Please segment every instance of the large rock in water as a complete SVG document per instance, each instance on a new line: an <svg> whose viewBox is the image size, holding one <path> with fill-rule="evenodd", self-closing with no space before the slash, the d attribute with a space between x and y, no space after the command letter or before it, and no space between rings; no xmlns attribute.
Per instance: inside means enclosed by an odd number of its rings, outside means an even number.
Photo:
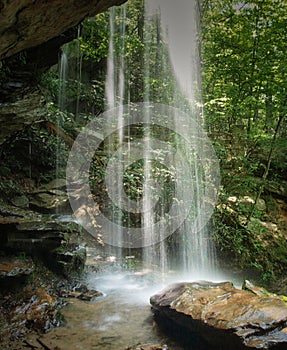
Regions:
<svg viewBox="0 0 287 350"><path fill-rule="evenodd" d="M287 349L287 306L279 296L259 296L244 290L236 289L230 282L216 283L201 281L189 283L177 283L169 286L151 297L150 301L157 321L172 324L190 333L190 336L199 335L202 339L206 349L234 350L243 349Z"/></svg>

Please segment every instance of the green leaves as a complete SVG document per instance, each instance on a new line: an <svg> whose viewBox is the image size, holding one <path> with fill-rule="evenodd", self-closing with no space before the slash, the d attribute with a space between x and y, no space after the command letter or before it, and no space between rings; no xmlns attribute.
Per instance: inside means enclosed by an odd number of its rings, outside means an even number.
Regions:
<svg viewBox="0 0 287 350"><path fill-rule="evenodd" d="M107 11L96 16L96 18L87 19L83 22L82 33L81 37L79 38L80 42L80 48L83 55L84 59L92 59L97 62L99 62L108 56L109 44L109 14Z"/></svg>
<svg viewBox="0 0 287 350"><path fill-rule="evenodd" d="M220 124L219 128L228 129L231 124L243 124L243 129L247 134L260 127L262 133L268 132L267 126L274 126L278 117L286 103L286 73L287 59L285 54L287 38L286 31L287 6L280 1L247 1L243 4L228 0L222 1L216 0L205 10L202 22L203 26L202 35L203 84L204 90L205 110L208 124L216 122ZM227 102L224 107L225 121L221 120L222 110L221 104L216 107L211 101L219 101L225 98Z"/></svg>
<svg viewBox="0 0 287 350"><path fill-rule="evenodd" d="M203 7L201 47L204 110L208 129L221 163L221 168L223 191L227 197L238 196L250 196L256 198L259 193L267 197L264 187L265 175L274 180L286 179L287 168L286 159L286 120L278 127L278 123L287 113L287 34L286 30L287 12L287 2L280 0L249 0L242 2L231 0L204 1ZM280 250L286 252L286 238L264 228L259 220L274 221L274 215L269 206L265 212L253 211L249 219L250 209L241 204L231 211L226 210L216 211L214 216L215 238L221 248L226 251L232 251L243 266L253 266L262 273L262 278L269 278L283 272L287 265ZM241 226L240 217L248 217L246 226ZM221 198L222 209L226 202Z"/></svg>

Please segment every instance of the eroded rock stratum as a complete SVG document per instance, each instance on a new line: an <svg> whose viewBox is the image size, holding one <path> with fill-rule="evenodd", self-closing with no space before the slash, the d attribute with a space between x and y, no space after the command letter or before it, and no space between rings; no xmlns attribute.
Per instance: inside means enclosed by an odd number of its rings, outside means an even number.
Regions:
<svg viewBox="0 0 287 350"><path fill-rule="evenodd" d="M6 58L26 49L37 46L61 34L79 23L86 17L92 16L105 10L114 5L119 5L127 0L84 0L80 1L76 0L39 0L35 1L31 0L24 0L20 1L14 0L10 1L4 0L0 2L0 33L1 37L0 46L0 58Z"/></svg>
<svg viewBox="0 0 287 350"><path fill-rule="evenodd" d="M71 0L24 0L20 1L14 0L0 0L0 73L1 77L0 88L0 145L16 132L25 128L37 121L42 120L46 112L43 93L39 86L39 75L57 63L60 48L63 44L72 40L77 36L77 25L87 17L91 17L105 10L114 5L120 5L127 0L85 0L81 1Z"/></svg>

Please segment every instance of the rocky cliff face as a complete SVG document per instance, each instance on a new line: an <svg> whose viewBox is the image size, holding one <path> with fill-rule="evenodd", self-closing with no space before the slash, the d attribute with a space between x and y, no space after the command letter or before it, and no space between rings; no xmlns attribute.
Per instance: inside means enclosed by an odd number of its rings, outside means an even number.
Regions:
<svg viewBox="0 0 287 350"><path fill-rule="evenodd" d="M82 1L70 0L40 0L36 2L32 0L12 1L2 0L0 4L0 81L0 145L17 131L34 122L41 119L45 112L45 103L38 85L38 77L43 70L47 69L57 62L59 49L63 44L72 40L78 34L75 26L81 22L84 18L95 15L114 5L120 5L127 0L86 0Z"/></svg>
<svg viewBox="0 0 287 350"><path fill-rule="evenodd" d="M8 57L28 48L35 47L49 40L58 36L79 23L86 17L92 16L105 10L114 5L119 5L127 0L84 0L80 1L76 0L38 0L37 2L33 0L21 0L23 1L14 0L10 1L4 0L0 2L0 33L1 37L0 48L0 58Z"/></svg>

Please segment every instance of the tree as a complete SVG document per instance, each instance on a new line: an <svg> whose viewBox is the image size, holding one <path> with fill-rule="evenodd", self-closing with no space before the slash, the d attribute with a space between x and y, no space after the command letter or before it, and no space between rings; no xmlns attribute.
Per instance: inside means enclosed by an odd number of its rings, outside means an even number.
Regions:
<svg viewBox="0 0 287 350"><path fill-rule="evenodd" d="M211 136L218 143L226 168L232 168L234 173L262 176L267 166L269 150L271 146L278 119L287 114L287 77L286 73L287 61L286 53L287 45L287 37L285 25L287 18L287 3L279 0L251 1L240 2L232 0L202 1L202 55L203 95L206 123ZM281 144L282 137L286 137L286 120L283 118L274 148L276 154L276 144ZM230 171L223 173L223 182L226 174L230 181Z"/></svg>
<svg viewBox="0 0 287 350"><path fill-rule="evenodd" d="M202 43L203 73L205 110L210 130L215 132L223 129L227 132L231 132L235 126L240 126L248 137L254 136L260 133L271 135L276 125L279 115L286 113L287 82L286 77L286 33L287 3L280 1L248 1L242 2L226 0L218 0L210 2L204 2Z"/></svg>

